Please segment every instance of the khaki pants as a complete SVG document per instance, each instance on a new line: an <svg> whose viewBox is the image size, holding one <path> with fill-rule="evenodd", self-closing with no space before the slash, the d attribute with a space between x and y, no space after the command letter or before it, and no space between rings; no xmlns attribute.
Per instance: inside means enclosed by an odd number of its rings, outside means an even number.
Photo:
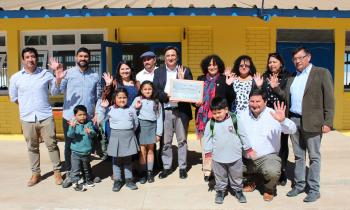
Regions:
<svg viewBox="0 0 350 210"><path fill-rule="evenodd" d="M53 170L60 170L61 168L59 148L58 148L56 139L55 138L55 130L53 116L48 118L40 121L33 122L29 122L21 121L22 128L23 132L27 145L29 157L32 173L40 173L40 162L39 139L39 134L45 143L45 144L48 149L50 158L53 165Z"/></svg>

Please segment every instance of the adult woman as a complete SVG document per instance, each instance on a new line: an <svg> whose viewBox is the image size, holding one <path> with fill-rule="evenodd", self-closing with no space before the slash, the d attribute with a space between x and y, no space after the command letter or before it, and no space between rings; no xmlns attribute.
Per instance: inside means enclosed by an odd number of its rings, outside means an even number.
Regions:
<svg viewBox="0 0 350 210"><path fill-rule="evenodd" d="M207 122L210 120L211 116L210 105L211 101L215 96L219 96L226 99L230 105L234 98L234 94L230 86L226 84L226 78L223 74L225 69L224 63L220 57L216 55L209 55L203 59L201 63L201 67L203 74L196 79L204 82L204 88L203 103L196 103L196 130L197 138L201 139ZM204 180L209 182L209 178L211 171L210 161L205 159L203 155L203 164Z"/></svg>
<svg viewBox="0 0 350 210"><path fill-rule="evenodd" d="M251 57L246 55L242 55L235 60L233 69L229 72L225 72L227 77L227 84L233 86L233 90L236 96L234 101L232 105L232 112L237 114L242 111L248 108L249 93L250 93L252 88L258 87L263 84L263 80L259 73L256 74L256 69Z"/></svg>
<svg viewBox="0 0 350 210"><path fill-rule="evenodd" d="M262 87L266 93L267 97L267 106L274 109L274 103L278 101L285 103L287 108L286 111L286 115L288 115L289 108L288 104L288 93L286 88L287 81L291 74L285 69L284 65L284 61L280 54L276 53L269 53L267 61L266 70L263 74L264 81ZM280 156L282 161L281 174L280 178L279 183L284 186L287 180L285 172L288 156L288 135L282 133L281 138L281 143Z"/></svg>
<svg viewBox="0 0 350 210"><path fill-rule="evenodd" d="M114 93L114 89L115 90L119 87L123 87L127 90L128 94L128 101L127 106L130 106L134 99L137 95L138 90L136 84L135 78L131 68L131 65L125 61L122 61L118 64L117 69L114 78L108 73L103 73L103 77L106 83L106 85L103 91L102 99L107 99L111 104Z"/></svg>

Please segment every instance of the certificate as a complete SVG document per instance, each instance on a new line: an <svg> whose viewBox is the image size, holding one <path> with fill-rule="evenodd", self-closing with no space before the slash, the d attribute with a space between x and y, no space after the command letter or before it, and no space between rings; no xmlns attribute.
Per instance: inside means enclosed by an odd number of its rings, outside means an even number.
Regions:
<svg viewBox="0 0 350 210"><path fill-rule="evenodd" d="M171 80L170 81L170 100L185 102L189 102L193 103L202 102L203 98L203 91L204 83L203 81L185 80L177 79L173 79Z"/></svg>

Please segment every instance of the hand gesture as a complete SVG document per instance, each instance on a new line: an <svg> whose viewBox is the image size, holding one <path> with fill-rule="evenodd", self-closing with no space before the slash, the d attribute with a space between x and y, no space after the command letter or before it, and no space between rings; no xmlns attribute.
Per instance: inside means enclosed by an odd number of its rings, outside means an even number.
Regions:
<svg viewBox="0 0 350 210"><path fill-rule="evenodd" d="M107 108L109 105L109 103L107 99L103 99L105 100L102 100L100 105L102 106L100 107Z"/></svg>
<svg viewBox="0 0 350 210"><path fill-rule="evenodd" d="M327 133L331 131L331 128L329 126L325 125L322 126L322 131L323 133Z"/></svg>
<svg viewBox="0 0 350 210"><path fill-rule="evenodd" d="M237 79L238 79L236 75L234 73L233 74L229 68L226 68L225 71L224 75L226 76L226 84L228 85L232 85L233 81Z"/></svg>
<svg viewBox="0 0 350 210"><path fill-rule="evenodd" d="M89 134L90 134L91 131L90 128L86 127L85 130L86 133Z"/></svg>
<svg viewBox="0 0 350 210"><path fill-rule="evenodd" d="M256 73L253 78L255 82L255 83L259 89L260 88L261 88L263 84L263 79L260 73Z"/></svg>
<svg viewBox="0 0 350 210"><path fill-rule="evenodd" d="M278 100L277 104L275 101L274 106L274 108L275 112L270 112L270 113L274 119L280 122L284 121L285 119L285 115L286 105L285 107L284 102L280 103Z"/></svg>
<svg viewBox="0 0 350 210"><path fill-rule="evenodd" d="M185 73L187 69L185 68L181 65L178 67L178 79L184 79L185 77Z"/></svg>
<svg viewBox="0 0 350 210"><path fill-rule="evenodd" d="M54 69L54 73L57 81L60 82L65 76L67 72L68 71L64 71L63 66L63 64L58 64L58 67L57 67L55 71Z"/></svg>
<svg viewBox="0 0 350 210"><path fill-rule="evenodd" d="M50 57L49 60L49 65L48 63L49 68L51 68L53 70L57 70L57 67L58 69L60 62L59 64L58 60L52 57Z"/></svg>
<svg viewBox="0 0 350 210"><path fill-rule="evenodd" d="M160 142L161 138L160 136L156 136L156 142Z"/></svg>
<svg viewBox="0 0 350 210"><path fill-rule="evenodd" d="M275 88L279 86L280 83L279 82L277 74L272 74L268 80L269 84L270 84L271 88Z"/></svg>
<svg viewBox="0 0 350 210"><path fill-rule="evenodd" d="M139 99L135 102L135 106L134 104L135 109L140 109L142 105L141 99Z"/></svg>
<svg viewBox="0 0 350 210"><path fill-rule="evenodd" d="M76 120L69 120L71 121L67 121L68 125L74 128L76 124Z"/></svg>
<svg viewBox="0 0 350 210"><path fill-rule="evenodd" d="M107 86L111 85L113 81L113 77L112 76L109 72L107 72L103 73L103 76L102 76L106 84L106 86Z"/></svg>

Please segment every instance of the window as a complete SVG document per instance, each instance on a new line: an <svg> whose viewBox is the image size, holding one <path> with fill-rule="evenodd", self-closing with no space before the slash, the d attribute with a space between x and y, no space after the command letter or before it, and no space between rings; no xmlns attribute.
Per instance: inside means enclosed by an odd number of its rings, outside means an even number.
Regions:
<svg viewBox="0 0 350 210"><path fill-rule="evenodd" d="M101 44L102 41L104 41L103 36L103 34L81 34L81 44Z"/></svg>
<svg viewBox="0 0 350 210"><path fill-rule="evenodd" d="M344 64L344 88L350 90L350 51L346 51L345 53Z"/></svg>
<svg viewBox="0 0 350 210"><path fill-rule="evenodd" d="M25 36L25 45L47 45L47 37L45 36Z"/></svg>
<svg viewBox="0 0 350 210"><path fill-rule="evenodd" d="M64 45L75 44L75 35L53 35L52 37L53 45Z"/></svg>
<svg viewBox="0 0 350 210"><path fill-rule="evenodd" d="M8 81L7 64L7 55L6 42L6 38L5 34L0 32L0 91L3 90L7 90L8 88Z"/></svg>

